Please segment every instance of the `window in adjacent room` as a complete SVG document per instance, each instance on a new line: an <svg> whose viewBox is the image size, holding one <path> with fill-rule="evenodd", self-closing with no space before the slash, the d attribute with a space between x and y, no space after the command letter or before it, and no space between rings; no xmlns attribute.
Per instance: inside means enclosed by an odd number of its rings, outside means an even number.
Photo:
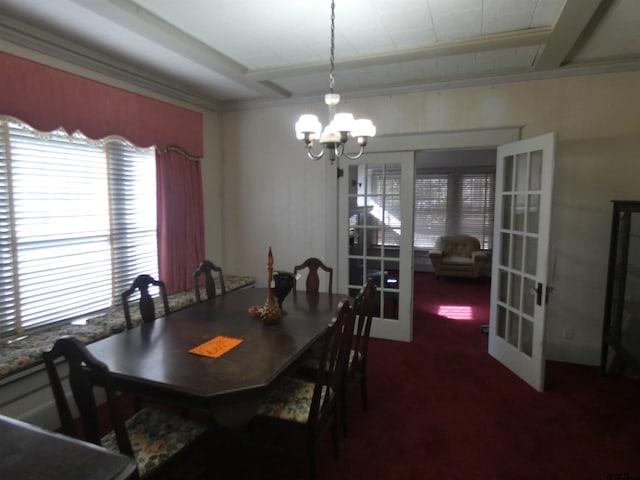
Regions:
<svg viewBox="0 0 640 480"><path fill-rule="evenodd" d="M458 169L450 172L416 173L414 240L414 246L420 248L433 248L438 237L446 234L463 233L477 237L483 249L490 249L492 245L494 208L495 178L495 171L483 171Z"/></svg>
<svg viewBox="0 0 640 480"><path fill-rule="evenodd" d="M433 248L438 237L448 233L464 233L477 237L483 249L490 249L492 244L494 207L495 175L493 168L481 169L475 167L446 170L441 169L431 172L417 172L415 179L415 197L414 248ZM395 211L399 216L399 205L392 203L394 197L399 198L400 180L398 173L386 172L384 178L380 172L372 171L369 181L373 200L370 199L370 211L371 221L393 227ZM386 218L377 215L379 209L375 202L375 195L381 195L383 190L388 198L385 206ZM390 229L384 241L386 247L399 245L399 239ZM373 243L382 246L382 239L377 238ZM356 223L358 219L352 219L352 224Z"/></svg>

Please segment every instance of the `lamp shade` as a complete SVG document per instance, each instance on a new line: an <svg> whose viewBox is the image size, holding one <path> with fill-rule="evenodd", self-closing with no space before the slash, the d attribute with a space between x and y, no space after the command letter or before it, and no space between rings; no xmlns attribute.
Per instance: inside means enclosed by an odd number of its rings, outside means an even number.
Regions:
<svg viewBox="0 0 640 480"><path fill-rule="evenodd" d="M306 114L302 114L295 126L296 138L300 140L304 139L306 134L309 134L310 138L316 140L320 138L320 134L322 126L318 119L317 115Z"/></svg>
<svg viewBox="0 0 640 480"><path fill-rule="evenodd" d="M376 128L370 119L358 119L354 121L354 123L351 132L351 137L371 137L375 136L376 132Z"/></svg>
<svg viewBox="0 0 640 480"><path fill-rule="evenodd" d="M333 128L332 123L324 129L320 138L319 142L324 145L336 145L341 143L341 135L339 131Z"/></svg>
<svg viewBox="0 0 640 480"><path fill-rule="evenodd" d="M352 130L354 122L354 118L352 114L348 113L336 113L333 119L330 124L330 129L335 131L342 132L349 132Z"/></svg>

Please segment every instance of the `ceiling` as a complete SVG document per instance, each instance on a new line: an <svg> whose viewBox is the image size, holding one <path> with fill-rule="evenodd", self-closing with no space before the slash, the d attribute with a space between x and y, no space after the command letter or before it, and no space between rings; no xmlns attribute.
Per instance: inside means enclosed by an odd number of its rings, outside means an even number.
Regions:
<svg viewBox="0 0 640 480"><path fill-rule="evenodd" d="M329 63L331 12L331 0L50 0L0 0L0 39L14 43L169 96L215 110L223 110L320 98L329 90ZM335 91L347 97L401 93L542 78L640 69L640 0L337 0L335 10Z"/></svg>

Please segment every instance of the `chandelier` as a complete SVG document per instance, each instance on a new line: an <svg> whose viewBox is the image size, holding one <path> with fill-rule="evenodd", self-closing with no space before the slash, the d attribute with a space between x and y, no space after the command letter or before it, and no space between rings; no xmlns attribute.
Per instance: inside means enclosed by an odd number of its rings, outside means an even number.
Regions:
<svg viewBox="0 0 640 480"><path fill-rule="evenodd" d="M376 128L370 119L355 119L351 113L336 113L336 107L340 101L340 94L334 93L335 71L335 0L331 2L331 32L329 81L330 93L325 94L325 102L328 107L330 123L323 129L316 115L308 114L301 115L295 126L296 138L304 141L309 159L318 160L324 156L326 150L332 164L343 155L351 159L361 158L369 138L375 136ZM350 154L345 151L345 145L350 138L355 138L360 150L354 154ZM323 148L317 154L312 151L316 140Z"/></svg>

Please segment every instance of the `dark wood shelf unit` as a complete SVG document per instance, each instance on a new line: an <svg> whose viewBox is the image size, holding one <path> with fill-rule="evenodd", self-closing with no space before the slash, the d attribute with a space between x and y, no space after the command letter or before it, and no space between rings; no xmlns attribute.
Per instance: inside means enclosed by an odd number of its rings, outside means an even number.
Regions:
<svg viewBox="0 0 640 480"><path fill-rule="evenodd" d="M614 200L611 227L611 234L605 303L602 341L601 364L602 373L606 375L623 375L640 377L640 201L630 201Z"/></svg>

